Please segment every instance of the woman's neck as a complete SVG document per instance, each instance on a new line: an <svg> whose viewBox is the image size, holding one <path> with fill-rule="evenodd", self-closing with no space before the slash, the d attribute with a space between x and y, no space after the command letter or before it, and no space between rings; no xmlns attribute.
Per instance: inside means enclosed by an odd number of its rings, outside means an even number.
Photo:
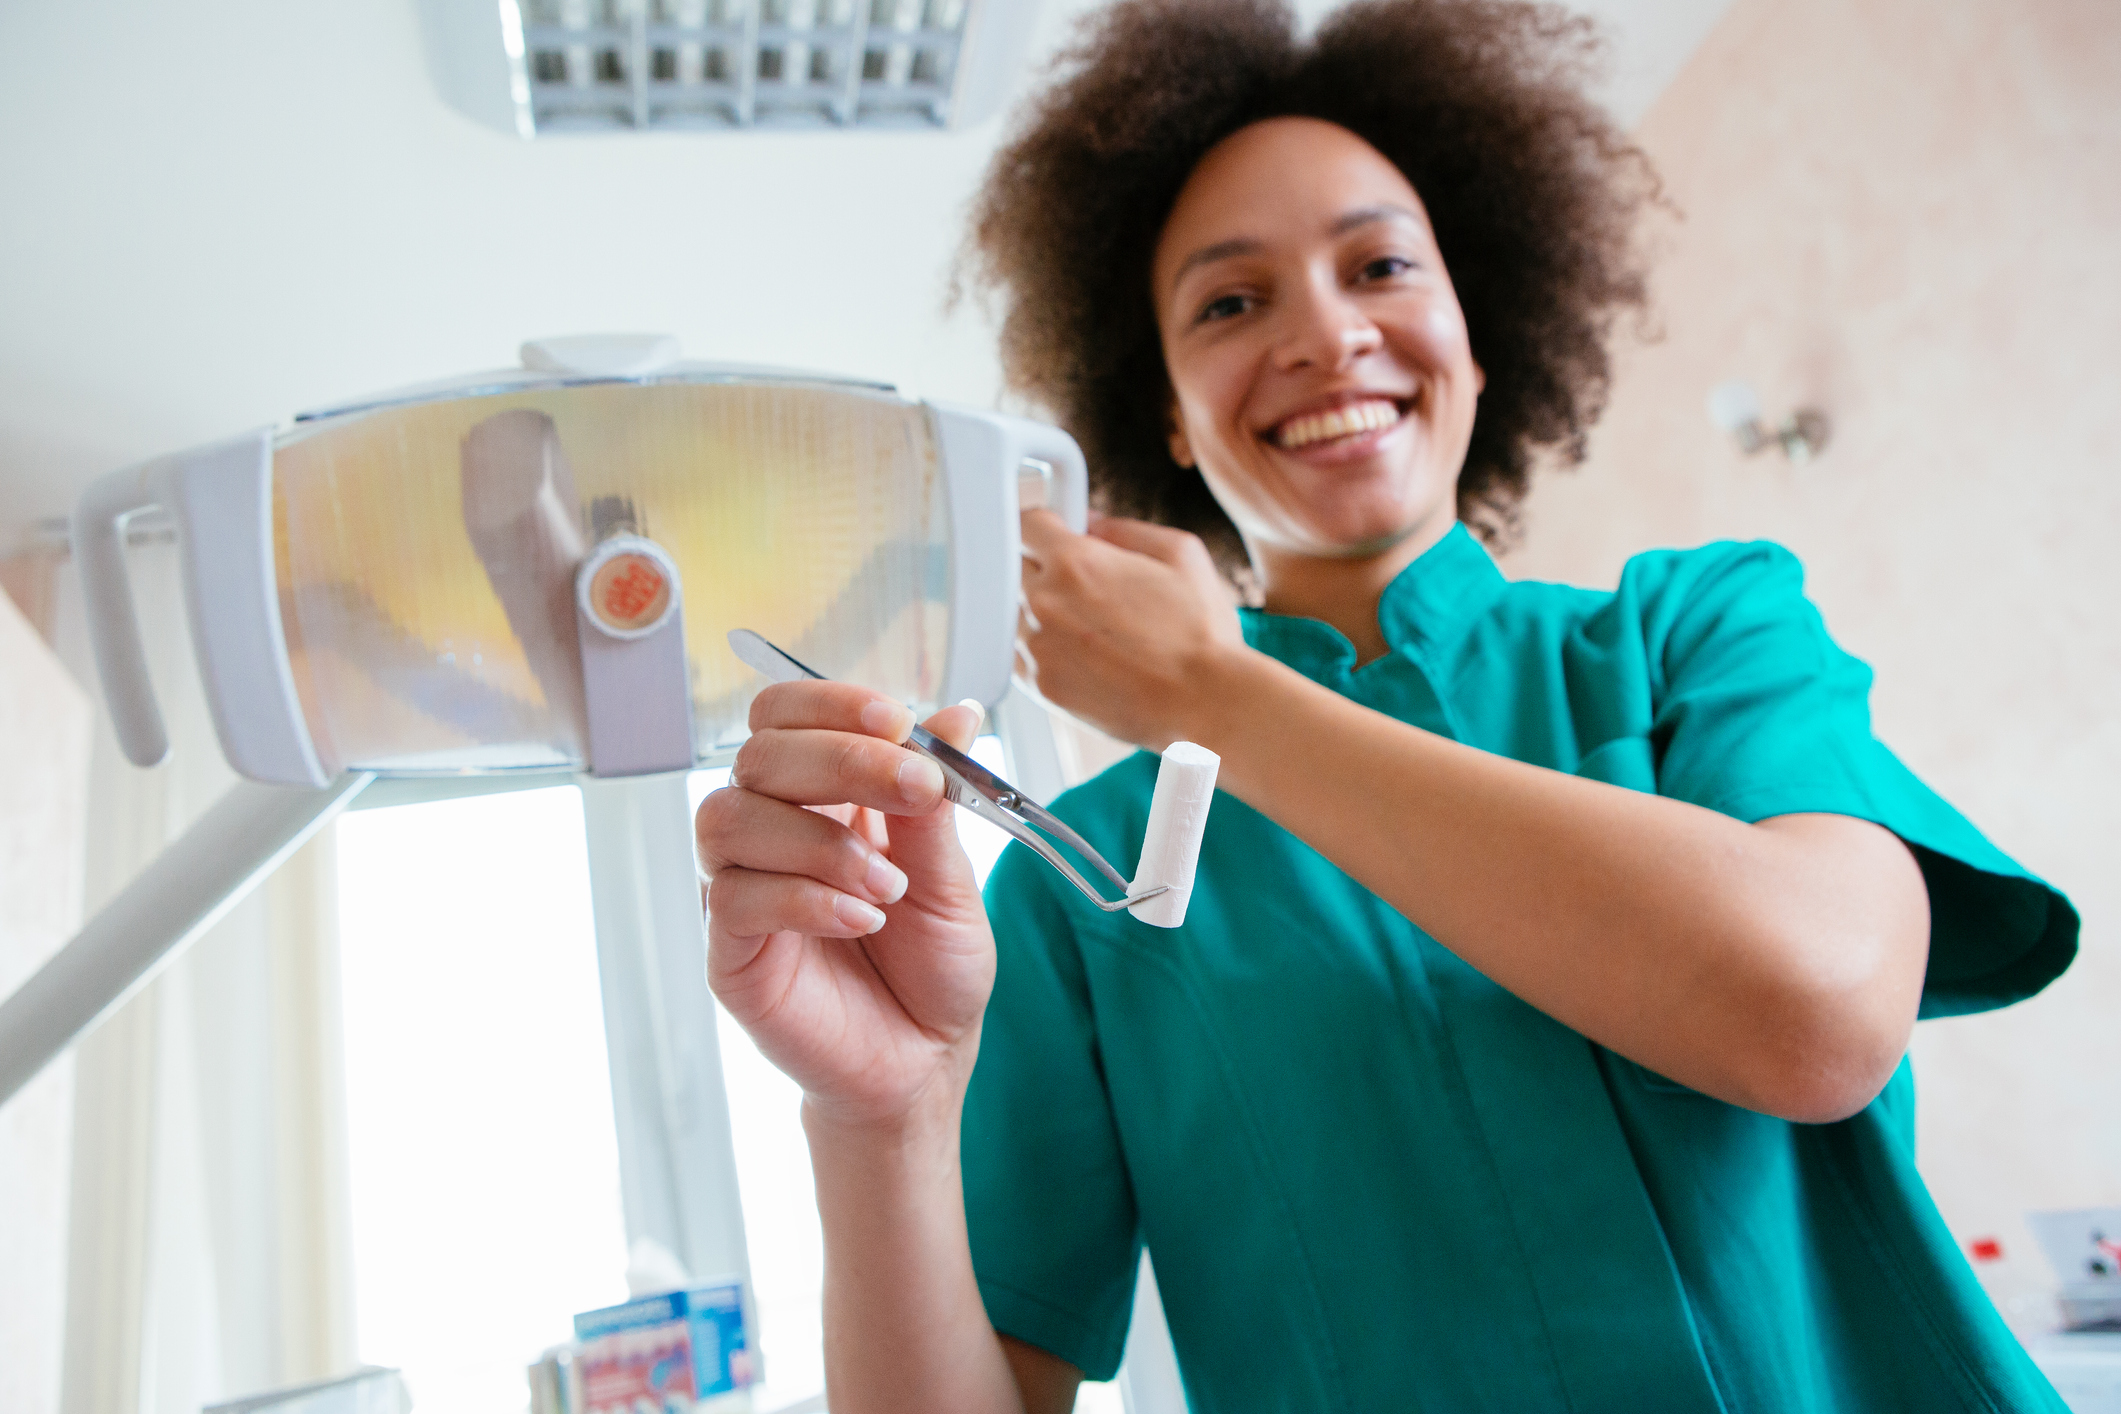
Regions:
<svg viewBox="0 0 2121 1414"><path fill-rule="evenodd" d="M1379 554L1348 558L1331 558L1290 552L1267 546L1251 546L1251 557L1261 577L1264 608L1271 613L1317 619L1335 628L1355 646L1358 666L1382 656L1389 648L1378 620L1378 604L1386 587L1413 561L1443 538L1457 521L1446 517L1433 527L1424 526Z"/></svg>

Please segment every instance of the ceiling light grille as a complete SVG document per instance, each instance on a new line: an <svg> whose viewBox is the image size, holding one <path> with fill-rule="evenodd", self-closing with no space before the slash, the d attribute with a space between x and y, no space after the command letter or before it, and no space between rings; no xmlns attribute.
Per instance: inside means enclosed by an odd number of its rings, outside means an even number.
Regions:
<svg viewBox="0 0 2121 1414"><path fill-rule="evenodd" d="M1036 11L1036 0L425 0L437 79L451 101L470 114L528 137L564 132L831 127L961 128L997 110L1015 77Z"/></svg>

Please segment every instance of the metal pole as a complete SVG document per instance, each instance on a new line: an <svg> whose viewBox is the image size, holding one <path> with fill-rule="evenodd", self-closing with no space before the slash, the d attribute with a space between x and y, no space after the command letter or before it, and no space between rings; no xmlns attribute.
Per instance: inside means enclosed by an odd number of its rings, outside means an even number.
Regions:
<svg viewBox="0 0 2121 1414"><path fill-rule="evenodd" d="M179 949L210 927L375 778L368 773L351 773L318 790L240 782L174 841L0 1006L0 1106L91 1026L125 1000Z"/></svg>
<svg viewBox="0 0 2121 1414"><path fill-rule="evenodd" d="M750 1273L713 999L706 982L705 940L685 774L581 780L625 1220L629 1242L650 1237L681 1259L696 1280L732 1275L745 1281L748 1304Z"/></svg>

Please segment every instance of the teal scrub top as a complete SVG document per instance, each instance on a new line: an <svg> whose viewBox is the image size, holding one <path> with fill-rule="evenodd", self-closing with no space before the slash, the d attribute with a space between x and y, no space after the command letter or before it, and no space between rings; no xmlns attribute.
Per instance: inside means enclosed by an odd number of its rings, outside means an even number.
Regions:
<svg viewBox="0 0 2121 1414"><path fill-rule="evenodd" d="M993 1325L1104 1380L1121 1360L1141 1247L1149 1247L1192 1408L1200 1414L1272 1411L2061 1411L2063 1406L1995 1313L1929 1198L1914 1164L1912 1078L1906 1063L1864 1112L1832 1125L1791 1124L1701 1095L1606 1050L1498 987L1287 831L1229 795L1216 796L1185 926L1167 931L1095 910L1036 856L1012 844L987 885L1000 962L963 1121L963 1181L974 1266ZM1934 916L1923 1017L1996 1008L2032 995L2068 965L2079 923L2066 898L2017 867L1871 736L1867 668L1830 641L1790 553L1762 543L1637 556L1613 593L1509 580L1460 526L1389 585L1378 612L1390 652L1357 669L1352 644L1323 622L1246 612L1247 641L1323 685L1418 728L1515 759L1712 808L1748 822L1795 812L1832 812L1881 823L1914 848ZM1136 858L1158 760L1142 752L1061 797L1054 810L1114 862Z"/></svg>

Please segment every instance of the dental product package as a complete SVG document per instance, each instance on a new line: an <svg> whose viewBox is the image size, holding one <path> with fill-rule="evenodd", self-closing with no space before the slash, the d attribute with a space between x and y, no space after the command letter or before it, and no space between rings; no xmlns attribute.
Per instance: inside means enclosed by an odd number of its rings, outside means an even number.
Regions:
<svg viewBox="0 0 2121 1414"><path fill-rule="evenodd" d="M683 1414L737 1407L755 1378L754 1361L746 1338L741 1283L729 1281L674 1290L575 1316L574 1325L579 1348L573 1360L585 1414Z"/></svg>
<svg viewBox="0 0 2121 1414"><path fill-rule="evenodd" d="M585 1409L576 1359L580 1347L571 1342L548 1349L537 1361L526 1368L526 1378L531 1394L529 1414L582 1414Z"/></svg>
<svg viewBox="0 0 2121 1414"><path fill-rule="evenodd" d="M2028 1213L2028 1221L2061 1282L2058 1298L2066 1330L2121 1331L2121 1206L2089 1209Z"/></svg>

